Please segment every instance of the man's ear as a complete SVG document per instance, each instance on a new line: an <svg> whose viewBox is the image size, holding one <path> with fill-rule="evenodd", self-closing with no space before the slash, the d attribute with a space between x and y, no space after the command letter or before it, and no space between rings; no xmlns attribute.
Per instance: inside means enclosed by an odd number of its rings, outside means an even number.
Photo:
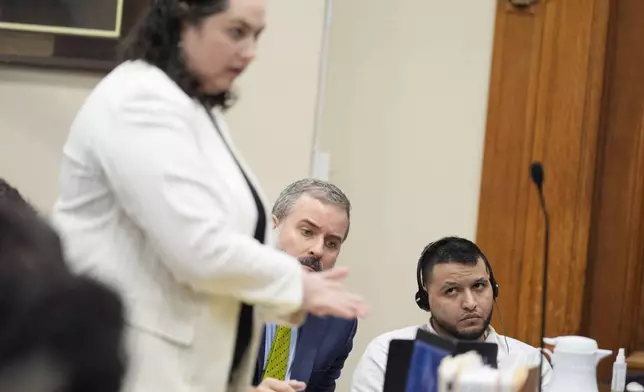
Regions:
<svg viewBox="0 0 644 392"><path fill-rule="evenodd" d="M272 215L273 227L273 229L276 229L279 224L279 219L274 215Z"/></svg>

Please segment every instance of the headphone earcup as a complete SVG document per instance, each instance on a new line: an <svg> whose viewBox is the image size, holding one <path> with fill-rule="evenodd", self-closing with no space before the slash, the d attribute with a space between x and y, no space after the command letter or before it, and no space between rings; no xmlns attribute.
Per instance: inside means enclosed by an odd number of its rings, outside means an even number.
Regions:
<svg viewBox="0 0 644 392"><path fill-rule="evenodd" d="M499 286L493 274L494 273L490 273L490 283L492 287L493 295L493 299L496 300L499 295Z"/></svg>
<svg viewBox="0 0 644 392"><path fill-rule="evenodd" d="M429 311L429 305L427 295L425 291L423 290L418 290L415 296L415 301L418 306L421 310L428 311Z"/></svg>

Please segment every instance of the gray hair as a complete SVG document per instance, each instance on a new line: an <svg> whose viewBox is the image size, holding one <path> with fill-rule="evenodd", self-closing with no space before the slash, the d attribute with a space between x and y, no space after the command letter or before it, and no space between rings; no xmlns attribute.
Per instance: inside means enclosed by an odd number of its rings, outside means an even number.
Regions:
<svg viewBox="0 0 644 392"><path fill-rule="evenodd" d="M299 180L287 186L279 195L272 209L272 214L280 221L290 213L291 209L296 202L302 195L306 194L324 203L335 205L343 209L347 213L348 225L343 241L347 238L349 230L351 205L349 200L340 188L328 182L316 179L308 178Z"/></svg>

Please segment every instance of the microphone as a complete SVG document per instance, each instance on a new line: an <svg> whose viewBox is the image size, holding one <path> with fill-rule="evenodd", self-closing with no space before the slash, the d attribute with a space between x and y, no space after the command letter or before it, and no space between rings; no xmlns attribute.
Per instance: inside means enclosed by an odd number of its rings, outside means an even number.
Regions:
<svg viewBox="0 0 644 392"><path fill-rule="evenodd" d="M542 164L539 162L533 162L530 167L531 178L533 182L537 187L539 192L540 200L543 201L543 197L542 190L544 179L544 172ZM545 204L542 203L543 210L545 211Z"/></svg>
<svg viewBox="0 0 644 392"><path fill-rule="evenodd" d="M543 355L546 320L546 305L548 281L548 268L549 238L549 219L543 192L544 174L544 170L542 164L539 162L533 162L530 166L530 173L532 181L537 188L541 210L544 217L544 247L543 270L542 305L540 343L541 353L539 375L539 391L542 392L542 372L544 353Z"/></svg>

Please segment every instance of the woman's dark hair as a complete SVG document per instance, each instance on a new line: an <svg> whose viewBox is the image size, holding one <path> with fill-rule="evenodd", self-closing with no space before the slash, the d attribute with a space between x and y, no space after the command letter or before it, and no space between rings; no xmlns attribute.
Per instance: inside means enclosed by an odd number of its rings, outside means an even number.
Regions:
<svg viewBox="0 0 644 392"><path fill-rule="evenodd" d="M143 60L163 70L171 79L175 81L184 92L209 107L217 106L225 110L232 104L233 96L231 92L227 91L217 94L207 94L202 91L200 83L194 75L188 71L180 45L181 32L184 24L199 25L205 18L224 11L228 8L229 0L152 0L152 3L124 42L123 60Z"/></svg>

